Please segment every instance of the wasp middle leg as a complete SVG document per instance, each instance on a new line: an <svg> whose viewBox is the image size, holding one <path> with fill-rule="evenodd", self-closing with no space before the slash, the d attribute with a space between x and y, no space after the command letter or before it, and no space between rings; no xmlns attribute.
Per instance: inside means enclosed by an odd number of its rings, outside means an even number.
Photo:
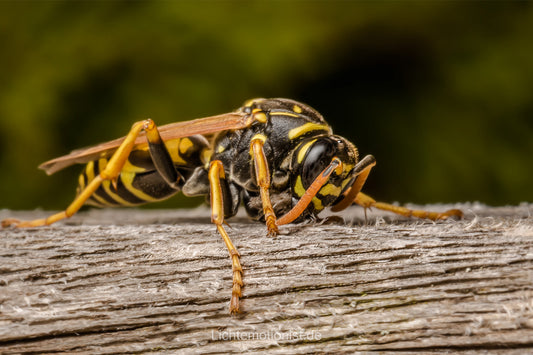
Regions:
<svg viewBox="0 0 533 355"><path fill-rule="evenodd" d="M181 176L174 166L171 158L160 136L155 123L150 119L134 123L130 131L121 144L114 153L106 165L79 193L70 205L63 211L46 218L27 221L20 221L16 219L7 219L2 221L2 227L6 227L12 225L16 227L32 227L48 225L72 216L87 202L105 181L111 181L116 190L118 178L131 152L135 145L135 141L142 131L146 131L146 138L148 142L151 157L158 172L171 188L178 189L178 183L181 178Z"/></svg>
<svg viewBox="0 0 533 355"><path fill-rule="evenodd" d="M242 277L243 275L242 267L240 263L240 256L223 226L224 222L224 190L223 181L225 184L225 174L222 162L218 160L215 160L210 163L209 171L210 193L211 210L212 208L211 220L216 226L229 252L230 257L232 261L233 278L232 295L230 303L230 313L235 314L240 312L239 305L239 300L242 294L241 289L243 285Z"/></svg>

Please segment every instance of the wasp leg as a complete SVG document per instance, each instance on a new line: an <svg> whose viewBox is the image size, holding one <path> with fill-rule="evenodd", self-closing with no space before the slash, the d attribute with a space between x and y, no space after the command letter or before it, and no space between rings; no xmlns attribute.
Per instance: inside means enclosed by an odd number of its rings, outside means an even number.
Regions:
<svg viewBox="0 0 533 355"><path fill-rule="evenodd" d="M111 180L114 186L116 187L118 177L127 159L135 144L137 138L141 131L146 131L148 141L153 140L157 146L159 134L155 125L151 119L145 120L134 123L130 131L122 143L117 149L106 166L81 192L67 208L63 211L46 218L29 221L21 221L14 219L7 219L2 221L2 226L5 227L12 225L16 227L34 227L38 226L49 225L63 219L70 217L77 212L105 180ZM155 157L159 157L158 152Z"/></svg>
<svg viewBox="0 0 533 355"><path fill-rule="evenodd" d="M260 189L260 194L263 207L265 221L268 231L268 236L274 236L278 234L278 229L276 223L276 218L269 195L269 190L271 182L270 179L270 174L265 154L263 148L264 140L257 138L252 140L251 147L253 154L257 183Z"/></svg>
<svg viewBox="0 0 533 355"><path fill-rule="evenodd" d="M239 300L242 294L241 289L243 285L242 276L243 273L239 258L240 256L223 226L224 220L224 207L222 186L220 180L225 178L224 168L221 161L215 160L210 163L209 171L210 191L210 198L212 213L211 220L216 226L229 252L230 257L232 261L233 278L232 295L230 303L230 313L234 314L240 312L239 307Z"/></svg>
<svg viewBox="0 0 533 355"><path fill-rule="evenodd" d="M434 220L444 220L451 217L462 218L464 213L458 209L453 209L443 212L435 212L423 210L415 210L411 209L401 206L397 206L390 204L376 201L369 196L361 192L360 191L354 201L354 202L361 206L365 208L369 208L374 207L383 210L395 213L403 216L410 217L414 217L427 219Z"/></svg>
<svg viewBox="0 0 533 355"><path fill-rule="evenodd" d="M422 210L414 210L404 207L375 201L374 199L364 193L360 192L373 166L375 166L376 162L373 156L368 155L359 162L354 169L357 176L350 189L344 194L344 198L330 209L334 212L337 212L342 210L354 203L358 204L366 209L374 207L383 210L388 211L408 217L413 217L424 218L433 220L446 219L450 217L456 217L461 218L463 215L462 211L454 209L441 213Z"/></svg>
<svg viewBox="0 0 533 355"><path fill-rule="evenodd" d="M322 171L308 188L295 206L288 212L284 215L278 219L276 223L278 226L290 223L300 216L310 203L313 198L328 180L331 174L335 171L339 176L342 172L343 166L341 161L336 157L334 157L329 165Z"/></svg>
<svg viewBox="0 0 533 355"><path fill-rule="evenodd" d="M146 136L148 143L151 158L157 171L169 186L178 191L181 187L178 184L183 178L176 168L168 150L161 137L159 131L153 122L151 128L146 130Z"/></svg>

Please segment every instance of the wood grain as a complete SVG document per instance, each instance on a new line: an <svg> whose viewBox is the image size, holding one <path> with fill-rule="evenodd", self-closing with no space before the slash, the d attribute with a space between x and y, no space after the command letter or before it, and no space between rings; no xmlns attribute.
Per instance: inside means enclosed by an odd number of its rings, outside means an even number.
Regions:
<svg viewBox="0 0 533 355"><path fill-rule="evenodd" d="M361 209L353 208L343 214L346 222L286 226L277 238L267 238L265 226L247 221L241 214L230 222L229 232L240 253L244 271L243 314L233 317L227 312L231 290L231 263L223 242L210 222L207 208L191 210L90 210L79 214L66 222L45 228L0 230L0 354L68 352L111 353L221 353L247 351L274 353L381 351L424 351L430 353L454 352L471 353L482 351L521 354L533 347L533 205L493 208L477 204L456 205L467 213L465 220L436 223L395 217L389 214L371 213L366 224ZM41 211L17 212L2 210L0 217L40 217L48 214ZM451 206L429 206L442 211Z"/></svg>

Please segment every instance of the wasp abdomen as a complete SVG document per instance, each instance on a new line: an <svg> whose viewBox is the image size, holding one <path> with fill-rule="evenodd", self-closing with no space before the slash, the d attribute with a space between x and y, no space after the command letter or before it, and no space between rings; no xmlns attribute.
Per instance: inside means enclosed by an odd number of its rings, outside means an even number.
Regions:
<svg viewBox="0 0 533 355"><path fill-rule="evenodd" d="M85 203L100 207L133 206L165 199L170 197L180 191L184 184L191 176L195 168L204 164L206 153L209 147L207 140L202 136L191 136L191 137L169 140L165 144L177 172L178 176L175 184L169 184L158 171L155 166L147 145L140 145L130 153L126 162L119 175L115 184L108 180L104 181L100 186ZM87 164L79 177L78 192L82 191L106 166L108 162L108 157L103 157Z"/></svg>

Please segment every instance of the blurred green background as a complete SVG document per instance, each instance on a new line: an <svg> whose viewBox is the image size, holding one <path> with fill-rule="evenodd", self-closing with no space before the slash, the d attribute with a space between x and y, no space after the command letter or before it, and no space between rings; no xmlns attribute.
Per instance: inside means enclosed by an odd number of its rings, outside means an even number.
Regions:
<svg viewBox="0 0 533 355"><path fill-rule="evenodd" d="M125 135L133 121L149 117L161 124L222 113L236 109L247 99L255 97L287 97L306 102L321 112L337 132L357 144L361 154L373 154L379 163L372 171L365 190L380 200L420 203L478 201L497 205L533 201L533 4L529 2L349 2L345 1L245 2L224 1L150 2L51 2L0 2L0 208L23 209L62 209L72 200L80 167L70 168L49 177L35 167L42 162L75 149ZM199 202L181 197L154 206L179 206Z"/></svg>

